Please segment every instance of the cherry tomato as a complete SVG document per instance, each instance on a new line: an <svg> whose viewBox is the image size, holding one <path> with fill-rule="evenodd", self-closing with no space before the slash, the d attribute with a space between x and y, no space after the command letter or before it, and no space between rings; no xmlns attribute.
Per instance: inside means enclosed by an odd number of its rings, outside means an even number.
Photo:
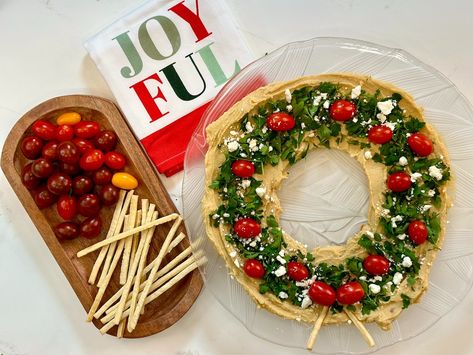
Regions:
<svg viewBox="0 0 473 355"><path fill-rule="evenodd" d="M76 146L71 142L67 141L68 142L62 142L58 144L57 149L58 160L62 161L62 162L70 164L74 164L78 162L80 157L79 152Z"/></svg>
<svg viewBox="0 0 473 355"><path fill-rule="evenodd" d="M111 181L113 174L107 167L103 166L102 167L95 171L94 171L92 176L93 180L96 185L103 185L107 184Z"/></svg>
<svg viewBox="0 0 473 355"><path fill-rule="evenodd" d="M79 138L74 138L72 141L76 146L79 151L80 154L84 154L87 151L95 148L94 144L90 141L85 139Z"/></svg>
<svg viewBox="0 0 473 355"><path fill-rule="evenodd" d="M72 176L77 174L80 170L79 166L77 163L73 164L63 163L65 162L59 162L58 166L60 171L67 174Z"/></svg>
<svg viewBox="0 0 473 355"><path fill-rule="evenodd" d="M53 172L54 171L54 167L52 163L48 160L43 158L40 158L32 162L32 172L36 177L41 178L46 178L50 176Z"/></svg>
<svg viewBox="0 0 473 355"><path fill-rule="evenodd" d="M54 231L54 232L56 236L59 240L68 240L73 239L79 236L80 229L78 224L73 222L63 222L55 226Z"/></svg>
<svg viewBox="0 0 473 355"><path fill-rule="evenodd" d="M79 164L82 169L86 171L94 171L100 168L103 164L105 159L104 155L101 150L96 149L92 149L85 152L80 159L80 160Z"/></svg>
<svg viewBox="0 0 473 355"><path fill-rule="evenodd" d="M98 123L94 121L83 121L79 122L74 126L75 134L77 137L86 139L91 138L97 135L100 131L100 127Z"/></svg>
<svg viewBox="0 0 473 355"><path fill-rule="evenodd" d="M94 140L95 146L105 152L106 152L110 151L114 149L117 143L117 138L116 134L112 131L106 130L102 130L96 135Z"/></svg>
<svg viewBox="0 0 473 355"><path fill-rule="evenodd" d="M115 151L110 151L112 152L107 152L105 155L105 164L110 168L116 170L120 170L124 168L126 164L126 159L124 155Z"/></svg>
<svg viewBox="0 0 473 355"><path fill-rule="evenodd" d="M426 136L422 134L417 132L410 135L407 140L409 146L413 152L417 155L422 157L427 156L431 154L433 150L433 145L431 140Z"/></svg>
<svg viewBox="0 0 473 355"><path fill-rule="evenodd" d="M129 190L134 189L138 186L138 182L136 178L130 174L123 172L118 172L113 175L112 180L112 184L117 187L121 189Z"/></svg>
<svg viewBox="0 0 473 355"><path fill-rule="evenodd" d="M251 218L242 218L235 222L234 227L235 233L241 238L250 238L255 237L260 234L261 230L261 228L258 222Z"/></svg>
<svg viewBox="0 0 473 355"><path fill-rule="evenodd" d="M381 275L386 274L389 270L390 263L388 259L381 255L370 255L365 258L363 262L363 266L367 272L373 275Z"/></svg>
<svg viewBox="0 0 473 355"><path fill-rule="evenodd" d="M86 217L91 217L95 216L99 213L100 209L100 202L98 197L94 194L87 194L80 196L78 200L78 213Z"/></svg>
<svg viewBox="0 0 473 355"><path fill-rule="evenodd" d="M56 126L56 139L61 142L64 141L68 141L73 139L74 135L74 130L73 126L69 125L62 125L60 126Z"/></svg>
<svg viewBox="0 0 473 355"><path fill-rule="evenodd" d="M36 189L34 188L38 187L41 182L41 179L36 176L32 173L32 163L30 163L25 166L24 167L22 171L22 182L25 187L29 190Z"/></svg>
<svg viewBox="0 0 473 355"><path fill-rule="evenodd" d="M53 194L48 190L46 186L43 185L38 188L34 193L33 197L35 201L35 202L40 209L46 208L50 206L56 202L57 196Z"/></svg>
<svg viewBox="0 0 473 355"><path fill-rule="evenodd" d="M32 160L37 158L40 156L44 143L42 139L38 137L34 136L28 136L24 138L23 137L20 148L23 154L27 159L31 159Z"/></svg>
<svg viewBox="0 0 473 355"><path fill-rule="evenodd" d="M243 269L246 274L250 277L258 279L262 279L265 274L265 269L263 265L259 260L255 259L247 259L245 263Z"/></svg>
<svg viewBox="0 0 473 355"><path fill-rule="evenodd" d="M275 112L277 113L273 113L266 119L266 124L271 130L276 131L287 131L293 129L295 125L295 119L290 115L286 113L280 112Z"/></svg>
<svg viewBox="0 0 473 355"><path fill-rule="evenodd" d="M329 112L332 119L336 121L343 121L341 122L347 121L351 119L355 116L356 112L356 105L350 101L344 100L336 100L330 105Z"/></svg>
<svg viewBox="0 0 473 355"><path fill-rule="evenodd" d="M49 141L43 146L42 153L42 157L49 160L50 161L56 161L58 157L57 152L57 150L58 142L54 141Z"/></svg>
<svg viewBox="0 0 473 355"><path fill-rule="evenodd" d="M74 195L76 196L80 196L88 193L92 190L94 185L91 178L86 176L81 176L74 177L72 184L72 190Z"/></svg>
<svg viewBox="0 0 473 355"><path fill-rule="evenodd" d="M63 218L65 220L70 220L72 219L76 216L77 212L77 202L75 198L68 195L62 195L58 200L56 205L59 216Z"/></svg>
<svg viewBox="0 0 473 355"><path fill-rule="evenodd" d="M308 294L311 300L315 303L325 306L330 306L334 304L336 300L336 293L334 289L329 285L323 282L319 281L314 281L311 285L309 289Z"/></svg>
<svg viewBox="0 0 473 355"><path fill-rule="evenodd" d="M403 172L398 172L392 174L388 176L387 183L388 188L394 192L401 192L405 191L411 187L411 181L410 176Z"/></svg>
<svg viewBox="0 0 473 355"><path fill-rule="evenodd" d="M47 121L42 120L38 120L33 123L32 128L33 133L37 136L43 139L48 141L50 140L54 140L56 137L56 126L51 123Z"/></svg>
<svg viewBox="0 0 473 355"><path fill-rule="evenodd" d="M363 298L365 294L361 284L356 281L346 283L338 288L336 292L336 296L337 300L340 304L354 304L358 302Z"/></svg>
<svg viewBox="0 0 473 355"><path fill-rule="evenodd" d="M419 245L423 243L427 240L428 235L428 231L426 226L425 223L419 220L415 220L411 222L410 223L408 227L408 233L409 237L414 244Z"/></svg>
<svg viewBox="0 0 473 355"><path fill-rule="evenodd" d="M305 279L309 276L309 272L306 266L300 262L290 261L287 266L287 270L288 276L292 279L296 281L301 281Z"/></svg>
<svg viewBox="0 0 473 355"><path fill-rule="evenodd" d="M52 193L58 195L68 194L72 186L72 180L69 175L65 174L66 173L58 172L60 173L55 173L48 178L47 183L48 190Z"/></svg>
<svg viewBox="0 0 473 355"><path fill-rule="evenodd" d="M374 126L368 130L368 140L373 143L378 144L384 144L388 142L392 139L393 133L393 132L389 127L382 125L377 125L379 126Z"/></svg>
<svg viewBox="0 0 473 355"><path fill-rule="evenodd" d="M233 174L240 177L245 178L250 177L254 174L255 170L254 164L252 162L244 160L236 160L236 161L232 163L232 165L231 169Z"/></svg>
<svg viewBox="0 0 473 355"><path fill-rule="evenodd" d="M111 184L107 184L102 187L98 193L98 195L101 201L104 206L110 206L114 204L118 201L119 195L119 189Z"/></svg>
<svg viewBox="0 0 473 355"><path fill-rule="evenodd" d="M57 117L56 122L59 125L74 125L80 122L81 121L81 117L79 113L70 111L72 112L68 112L64 113Z"/></svg>
<svg viewBox="0 0 473 355"><path fill-rule="evenodd" d="M88 218L81 223L80 226L80 235L86 238L90 239L94 238L99 235L101 230L102 224L102 222L99 216L95 216L97 217L92 217Z"/></svg>

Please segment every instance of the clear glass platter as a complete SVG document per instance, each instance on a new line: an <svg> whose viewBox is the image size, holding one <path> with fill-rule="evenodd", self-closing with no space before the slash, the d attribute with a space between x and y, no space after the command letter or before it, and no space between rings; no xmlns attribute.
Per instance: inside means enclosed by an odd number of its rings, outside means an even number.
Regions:
<svg viewBox="0 0 473 355"><path fill-rule="evenodd" d="M450 210L444 246L433 266L427 292L419 304L412 305L393 323L391 331L383 331L374 324L366 325L376 342L376 348L368 347L354 326L347 325L322 327L313 352L323 354L333 353L360 354L374 351L418 335L433 325L458 304L470 290L473 280L473 198L473 144L471 138L473 131L473 109L470 103L444 75L404 51L357 40L341 38L315 38L307 41L290 43L261 58L249 65L227 83L205 113L192 138L186 153L182 197L184 216L194 251L204 253L209 261L200 269L207 287L224 307L228 310L253 334L274 343L289 347L304 348L312 327L308 324L283 319L257 307L240 285L228 273L224 263L206 237L201 210L201 204L204 188L204 158L206 151L205 128L242 97L265 84L321 73L346 72L368 75L393 84L409 92L424 110L427 121L441 133L450 155L455 183L454 205ZM321 149L311 152L308 157L291 168L289 178L284 184L279 194L284 212L280 218L284 230L310 246L344 243L366 221L368 202L367 178L358 163L343 153L336 150Z"/></svg>

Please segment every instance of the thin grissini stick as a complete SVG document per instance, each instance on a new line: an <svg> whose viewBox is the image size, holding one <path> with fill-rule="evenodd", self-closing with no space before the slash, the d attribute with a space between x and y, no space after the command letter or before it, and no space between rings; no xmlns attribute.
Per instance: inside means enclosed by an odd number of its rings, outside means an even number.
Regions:
<svg viewBox="0 0 473 355"><path fill-rule="evenodd" d="M192 252L190 247L186 249L173 259L164 267L157 273L156 277L159 278L167 273L171 270L183 260L187 258ZM109 311L112 306L121 296L125 288L123 287L118 291L105 303L102 306L93 316L98 319L105 312L110 313ZM144 270L145 275L152 269L153 263L152 261ZM135 277L132 282L134 282L136 277Z"/></svg>
<svg viewBox="0 0 473 355"><path fill-rule="evenodd" d="M144 266L145 265L151 242L153 236L155 231L154 227L151 229L141 233L140 243L139 248L142 243L142 247L136 257L136 261L138 265L135 278L132 282L133 283L132 298L131 311L133 312L137 302L138 294L139 289ZM152 209L154 211L155 205L152 204L150 207L150 214ZM152 217L157 216L158 212L154 212ZM127 328L130 333L130 331L127 323Z"/></svg>
<svg viewBox="0 0 473 355"><path fill-rule="evenodd" d="M183 270L190 265L195 262L195 259L192 257L187 259L169 272L158 278L154 281L150 289L152 292L160 286ZM107 315L100 320L104 323L107 322L115 317L119 314L121 320L121 315L125 309L129 309L131 304L131 294L129 296L124 304L123 310L117 310L119 304L116 304L108 309L106 312ZM140 295L144 287L143 283L140 288Z"/></svg>
<svg viewBox="0 0 473 355"><path fill-rule="evenodd" d="M87 321L91 321L100 304L106 289L111 279L113 273L118 263L122 253L124 245L124 240L120 240L117 247L109 269L107 274L105 278L100 286L96 296L87 316ZM131 227L129 220L129 216L125 216L125 230Z"/></svg>
<svg viewBox="0 0 473 355"><path fill-rule="evenodd" d="M180 216L175 213L169 215L159 218L146 224L115 235L107 239L101 241L78 252L76 257L82 257L105 246L116 242L128 237L129 236L136 233L168 222L174 220Z"/></svg>
<svg viewBox="0 0 473 355"><path fill-rule="evenodd" d="M119 234L123 227L124 218L127 213L130 203L132 197L134 193L134 190L130 190L127 194L124 203L122 207L116 227L113 234L108 238L110 238L114 235ZM117 244L116 242L108 247L106 258L102 270L98 283L99 288L105 278L108 272Z"/></svg>
<svg viewBox="0 0 473 355"><path fill-rule="evenodd" d="M119 325L117 331L117 338L123 338L125 327L126 321L124 320L122 320Z"/></svg>
<svg viewBox="0 0 473 355"><path fill-rule="evenodd" d="M121 265L119 282L121 286L126 283L131 251L132 239L134 235L130 235L129 237L125 239L125 244L123 253L123 257ZM138 195L133 195L130 204L130 224L134 229L135 223L138 206Z"/></svg>
<svg viewBox="0 0 473 355"><path fill-rule="evenodd" d="M145 284L145 286L139 299L136 308L134 312L130 317L128 321L128 328L134 329L137 323L140 316L140 312L145 304L145 300L150 290L153 280L168 249L171 242L174 237L177 230L182 221L182 217L178 216L170 230L158 254L157 260L149 274Z"/></svg>
<svg viewBox="0 0 473 355"><path fill-rule="evenodd" d="M374 340L366 328L361 321L359 321L357 317L350 311L345 308L344 307L344 311L353 323L357 328L370 347L376 346Z"/></svg>
<svg viewBox="0 0 473 355"><path fill-rule="evenodd" d="M130 265L129 274L131 271L132 267L137 250L139 242L139 234L137 233L132 236L132 246L131 251L130 262L129 267ZM142 210L138 210L136 217L135 227L137 227L141 225Z"/></svg>
<svg viewBox="0 0 473 355"><path fill-rule="evenodd" d="M173 249L186 237L184 233L181 232L170 244L168 249L167 252L168 253Z"/></svg>
<svg viewBox="0 0 473 355"><path fill-rule="evenodd" d="M147 296L145 300L145 305L153 301L157 298L162 294L171 288L177 283L191 272L198 267L198 263L194 262L189 266L174 277L151 294ZM112 318L112 320L103 326L99 331L103 334L109 331L115 324ZM122 315L122 320L129 316L131 310L127 309Z"/></svg>
<svg viewBox="0 0 473 355"><path fill-rule="evenodd" d="M117 222L120 215L123 204L126 194L126 190L120 190L119 194L119 198L116 205L112 218L110 226L106 236L107 239L114 234ZM101 267L107 253L108 247L103 249L102 249L94 264L90 275L88 280L89 284L94 284L100 268Z"/></svg>
<svg viewBox="0 0 473 355"><path fill-rule="evenodd" d="M306 346L308 350L312 350L314 346L316 339L316 338L325 318L329 309L329 307L327 306L323 306L319 313L316 321L310 335Z"/></svg>

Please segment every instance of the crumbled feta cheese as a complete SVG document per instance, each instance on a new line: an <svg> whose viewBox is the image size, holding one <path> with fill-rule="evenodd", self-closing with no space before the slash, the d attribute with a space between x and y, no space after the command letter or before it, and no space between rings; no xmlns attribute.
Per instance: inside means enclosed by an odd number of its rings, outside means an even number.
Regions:
<svg viewBox="0 0 473 355"><path fill-rule="evenodd" d="M381 291L381 287L379 285L375 284L370 284L369 286L369 290L372 292L370 293L377 294Z"/></svg>
<svg viewBox="0 0 473 355"><path fill-rule="evenodd" d="M267 126L263 126L262 131L262 133L266 133L268 129Z"/></svg>
<svg viewBox="0 0 473 355"><path fill-rule="evenodd" d="M391 218L391 224L393 228L397 228L397 226L396 222L399 222L403 220L403 216L399 215L395 215L397 216Z"/></svg>
<svg viewBox="0 0 473 355"><path fill-rule="evenodd" d="M285 92L285 96L287 103L291 103L292 99L292 95L289 89L286 89Z"/></svg>
<svg viewBox="0 0 473 355"><path fill-rule="evenodd" d="M233 251L229 253L230 257L234 258L235 256L236 258L237 253L234 249Z"/></svg>
<svg viewBox="0 0 473 355"><path fill-rule="evenodd" d="M229 213L223 213L223 217L227 218L231 216L230 215Z"/></svg>
<svg viewBox="0 0 473 355"><path fill-rule="evenodd" d="M412 266L412 261L410 257L406 256L405 256L402 261L402 265L404 268L408 268Z"/></svg>
<svg viewBox="0 0 473 355"><path fill-rule="evenodd" d="M276 260L280 262L280 263L284 265L285 263L286 265L286 260L279 255L277 255L276 258Z"/></svg>
<svg viewBox="0 0 473 355"><path fill-rule="evenodd" d="M287 111L290 112L292 111L293 107L292 105L287 105L286 108Z"/></svg>
<svg viewBox="0 0 473 355"><path fill-rule="evenodd" d="M257 151L259 149L257 145L257 143L258 143L256 139L251 139L249 142L249 147L251 151Z"/></svg>
<svg viewBox="0 0 473 355"><path fill-rule="evenodd" d="M237 131L232 130L231 132L230 130L230 135L231 135L235 136L239 134Z"/></svg>
<svg viewBox="0 0 473 355"><path fill-rule="evenodd" d="M442 172L443 171L435 166L430 166L429 169L429 175L434 178L438 180L441 180L443 177Z"/></svg>
<svg viewBox="0 0 473 355"><path fill-rule="evenodd" d="M286 274L286 269L282 264L279 268L274 271L274 274L278 277L280 277Z"/></svg>
<svg viewBox="0 0 473 355"><path fill-rule="evenodd" d="M382 281L383 280L381 276L380 275L376 275L375 277L374 275L374 280L377 281Z"/></svg>
<svg viewBox="0 0 473 355"><path fill-rule="evenodd" d="M428 192L428 196L431 197L433 197L435 195L435 191L433 190L429 190Z"/></svg>
<svg viewBox="0 0 473 355"><path fill-rule="evenodd" d="M255 248L257 244L256 240L252 240L250 244L249 242L249 246L254 248L254 246Z"/></svg>
<svg viewBox="0 0 473 355"><path fill-rule="evenodd" d="M231 141L226 144L229 152L233 152L239 149L240 145L237 141Z"/></svg>
<svg viewBox="0 0 473 355"><path fill-rule="evenodd" d="M403 234L397 235L397 238L400 240L404 240L406 238L406 234L404 232Z"/></svg>
<svg viewBox="0 0 473 355"><path fill-rule="evenodd" d="M215 214L211 217L215 220L217 219L221 217L220 216L219 214Z"/></svg>
<svg viewBox="0 0 473 355"><path fill-rule="evenodd" d="M360 276L359 279L363 281L366 281L366 276L362 275L364 276Z"/></svg>
<svg viewBox="0 0 473 355"><path fill-rule="evenodd" d="M323 105L323 108L328 109L330 106L330 101L328 100L326 100Z"/></svg>
<svg viewBox="0 0 473 355"><path fill-rule="evenodd" d="M422 174L421 174L417 172L414 173L410 175L412 176L410 177L411 181L415 183L418 179L422 177Z"/></svg>
<svg viewBox="0 0 473 355"><path fill-rule="evenodd" d="M391 281L387 282L384 286L384 287L389 289L392 285L393 283Z"/></svg>
<svg viewBox="0 0 473 355"><path fill-rule="evenodd" d="M403 278L403 275L401 273L397 272L396 272L393 277L393 282L395 285L399 285L401 282Z"/></svg>
<svg viewBox="0 0 473 355"><path fill-rule="evenodd" d="M352 89L351 92L351 98L354 99L358 98L360 96L361 92L361 85L358 85Z"/></svg>
<svg viewBox="0 0 473 355"><path fill-rule="evenodd" d="M241 154L240 152L240 156L244 158L248 157L247 156L247 154L242 152Z"/></svg>
<svg viewBox="0 0 473 355"><path fill-rule="evenodd" d="M248 121L245 126L246 130L246 132L250 133L253 132L254 129L251 123L251 122Z"/></svg>
<svg viewBox="0 0 473 355"><path fill-rule="evenodd" d="M282 299L286 299L288 298L288 294L286 292L281 291L278 296L280 296L278 297Z"/></svg>
<svg viewBox="0 0 473 355"><path fill-rule="evenodd" d="M427 204L421 207L421 213L427 212L432 206L433 205Z"/></svg>
<svg viewBox="0 0 473 355"><path fill-rule="evenodd" d="M257 187L255 191L256 191L256 193L259 197L263 197L264 196L266 192L266 188L262 186L258 187Z"/></svg>
<svg viewBox="0 0 473 355"><path fill-rule="evenodd" d="M306 126L305 123L302 122L301 124L301 128L304 129L305 129Z"/></svg>
<svg viewBox="0 0 473 355"><path fill-rule="evenodd" d="M365 159L369 160L370 159L372 158L372 154L371 151L368 150L364 152L364 155Z"/></svg>
<svg viewBox="0 0 473 355"><path fill-rule="evenodd" d="M251 180L245 179L243 181L242 179L240 186L241 184L241 187L245 189L249 187L251 184Z"/></svg>
<svg viewBox="0 0 473 355"><path fill-rule="evenodd" d="M377 119L380 120L381 123L384 123L385 122L387 118L384 114L380 113L379 112L376 116Z"/></svg>
<svg viewBox="0 0 473 355"><path fill-rule="evenodd" d="M387 116L388 115L391 113L394 107L393 101L391 100L388 100L380 102L377 103L377 107L381 112L382 113Z"/></svg>
<svg viewBox="0 0 473 355"><path fill-rule="evenodd" d="M394 131L396 126L396 123L392 122L385 122L383 125L391 129L391 131L395 132Z"/></svg>
<svg viewBox="0 0 473 355"><path fill-rule="evenodd" d="M269 146L268 150L269 152L273 151L274 148L271 146Z"/></svg>
<svg viewBox="0 0 473 355"><path fill-rule="evenodd" d="M389 217L390 213L390 210L388 209L384 209L381 211L381 215L384 217Z"/></svg>
<svg viewBox="0 0 473 355"><path fill-rule="evenodd" d="M307 296L305 296L302 301L301 304L301 308L305 309L306 308L310 306L311 304L312 306L312 300Z"/></svg>
<svg viewBox="0 0 473 355"><path fill-rule="evenodd" d="M278 254L282 257L286 256L285 255L285 250L283 249L281 249Z"/></svg>
<svg viewBox="0 0 473 355"><path fill-rule="evenodd" d="M313 105L316 106L318 106L320 103L322 99L322 97L323 96L319 95L315 97L313 101Z"/></svg>
<svg viewBox="0 0 473 355"><path fill-rule="evenodd" d="M355 123L359 122L358 121L358 118L356 117L351 120Z"/></svg>
<svg viewBox="0 0 473 355"><path fill-rule="evenodd" d="M406 166L408 163L408 161L406 157L405 156L401 156L399 159L399 165L404 166Z"/></svg>

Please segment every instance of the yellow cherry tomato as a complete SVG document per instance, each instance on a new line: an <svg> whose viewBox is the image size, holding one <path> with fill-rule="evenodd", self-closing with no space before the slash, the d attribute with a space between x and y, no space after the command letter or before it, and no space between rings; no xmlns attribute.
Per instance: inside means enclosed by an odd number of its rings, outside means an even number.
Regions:
<svg viewBox="0 0 473 355"><path fill-rule="evenodd" d="M136 178L130 174L128 173L122 172L118 172L113 175L112 180L112 184L117 187L121 189L129 190L134 189L138 186L138 182Z"/></svg>
<svg viewBox="0 0 473 355"><path fill-rule="evenodd" d="M58 125L74 125L80 122L81 121L81 117L79 113L70 111L72 112L67 112L62 114L58 117L56 121Z"/></svg>

